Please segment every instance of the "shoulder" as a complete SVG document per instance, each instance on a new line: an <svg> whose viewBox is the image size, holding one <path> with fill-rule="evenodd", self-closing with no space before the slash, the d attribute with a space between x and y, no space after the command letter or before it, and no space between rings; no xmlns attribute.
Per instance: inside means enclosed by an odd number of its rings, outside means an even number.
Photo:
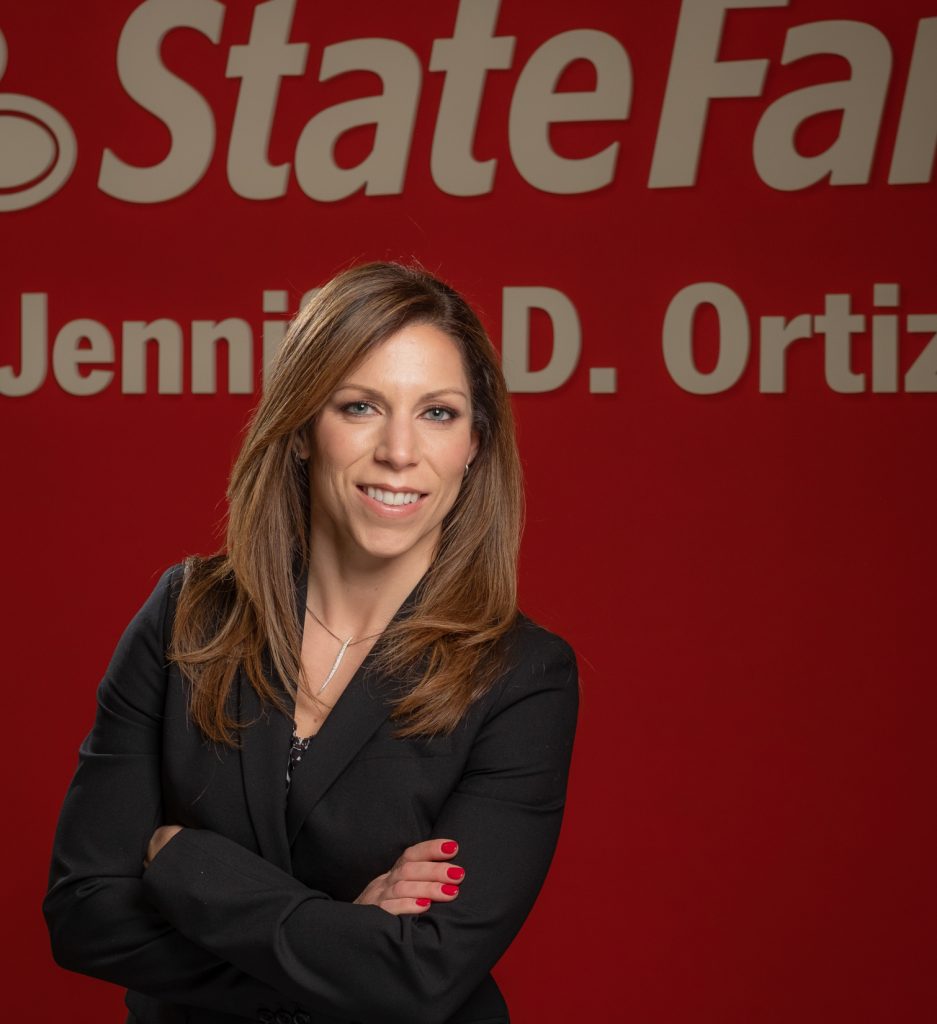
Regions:
<svg viewBox="0 0 937 1024"><path fill-rule="evenodd" d="M565 782L579 712L579 680L576 656L572 645L563 637L519 612L506 638L507 645L504 670L489 694L481 727L473 742L473 762L493 765L486 770L498 777L503 785L502 798L541 806L562 805Z"/></svg>
<svg viewBox="0 0 937 1024"><path fill-rule="evenodd" d="M576 656L573 647L565 638L541 625L519 610L508 637L507 641L515 660L527 665L538 664L557 666L576 667Z"/></svg>
<svg viewBox="0 0 937 1024"><path fill-rule="evenodd" d="M183 570L180 562L162 570L153 586L152 575L150 592L123 630L117 642L97 691L98 703L105 716L104 723L120 721L127 726L150 723L159 717L163 704L167 666L167 640L172 591Z"/></svg>
<svg viewBox="0 0 937 1024"><path fill-rule="evenodd" d="M167 628L171 631L175 608L184 586L194 589L199 600L220 607L229 603L234 586L233 574L224 569L225 556L217 554L212 556L190 555L165 569L158 582L152 596L163 601L167 610Z"/></svg>
<svg viewBox="0 0 937 1024"><path fill-rule="evenodd" d="M115 649L112 664L120 664L126 660L134 661L145 655L162 662L169 638L173 611L181 588L185 572L185 562L177 562L161 570L155 583L151 583L150 592L124 629ZM158 574L154 572L150 577L150 581Z"/></svg>
<svg viewBox="0 0 937 1024"><path fill-rule="evenodd" d="M154 638L163 632L168 612L181 584L184 563L179 562L160 571L155 583L151 585L150 593L131 620L124 634L123 640L132 639L142 633L151 634ZM152 581L155 572L149 577Z"/></svg>
<svg viewBox="0 0 937 1024"><path fill-rule="evenodd" d="M578 705L579 685L578 665L574 648L564 637L546 628L520 611L505 638L504 670L497 686L496 704L503 705L538 695L552 694L573 709Z"/></svg>
<svg viewBox="0 0 937 1024"><path fill-rule="evenodd" d="M136 615L164 616L167 608L177 596L182 584L185 573L187 559L170 565L162 569L154 570L149 576L151 582L155 577L155 583L151 583L150 593Z"/></svg>

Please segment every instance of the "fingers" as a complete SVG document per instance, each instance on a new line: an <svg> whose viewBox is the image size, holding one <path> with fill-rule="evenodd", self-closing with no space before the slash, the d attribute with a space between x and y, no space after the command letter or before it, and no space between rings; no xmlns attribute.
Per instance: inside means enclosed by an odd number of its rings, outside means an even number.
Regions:
<svg viewBox="0 0 937 1024"><path fill-rule="evenodd" d="M456 899L459 893L459 886L449 883L440 884L434 883L398 881L387 887L378 905L387 912L398 915L403 914L424 914L434 903L451 902Z"/></svg>
<svg viewBox="0 0 937 1024"><path fill-rule="evenodd" d="M399 860L392 871L387 874L391 881L427 882L450 883L460 884L465 879L465 870L457 864L432 861L417 861Z"/></svg>
<svg viewBox="0 0 937 1024"><path fill-rule="evenodd" d="M457 853L458 845L456 841L448 839L435 839L418 843L405 849L400 856L389 874L394 880L398 879L428 881L437 881L441 883L460 883L465 875L464 869L448 860Z"/></svg>
<svg viewBox="0 0 937 1024"><path fill-rule="evenodd" d="M385 900L379 904L380 909L397 916L406 914L413 915L425 913L429 909L432 904L432 900L428 899L423 900L407 899L397 899L393 900Z"/></svg>
<svg viewBox="0 0 937 1024"><path fill-rule="evenodd" d="M405 849L400 857L400 861L434 861L445 860L455 855L458 849L458 843L454 840L444 838L424 841L413 845Z"/></svg>
<svg viewBox="0 0 937 1024"><path fill-rule="evenodd" d="M449 860L458 852L458 843L454 840L442 838L420 842L405 849L391 871L380 878L380 896L373 901L385 911L396 915L425 913L435 902L452 902L458 897L460 884L465 876L465 869Z"/></svg>
<svg viewBox="0 0 937 1024"><path fill-rule="evenodd" d="M459 894L459 886L451 882L436 882L405 880L390 881L390 876L385 876L386 880L380 887L380 891L371 892L367 890L354 902L376 905L392 914L416 914L423 913L431 907L433 903L452 902Z"/></svg>
<svg viewBox="0 0 937 1024"><path fill-rule="evenodd" d="M452 882L438 882L398 879L391 882L383 889L381 902L403 898L416 899L428 899L434 902L450 902L457 898L460 890L459 885Z"/></svg>

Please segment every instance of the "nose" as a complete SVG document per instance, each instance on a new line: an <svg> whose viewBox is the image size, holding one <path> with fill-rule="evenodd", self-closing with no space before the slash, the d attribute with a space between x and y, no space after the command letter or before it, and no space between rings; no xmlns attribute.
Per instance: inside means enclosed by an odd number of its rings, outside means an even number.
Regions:
<svg viewBox="0 0 937 1024"><path fill-rule="evenodd" d="M388 414L382 420L380 433L374 454L376 460L396 470L402 469L419 462L419 439L415 425L409 416Z"/></svg>

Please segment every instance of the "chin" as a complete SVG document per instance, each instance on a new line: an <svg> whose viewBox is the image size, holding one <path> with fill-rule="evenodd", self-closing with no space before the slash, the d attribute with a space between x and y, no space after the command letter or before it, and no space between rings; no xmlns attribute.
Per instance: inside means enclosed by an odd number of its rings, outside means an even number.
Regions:
<svg viewBox="0 0 937 1024"><path fill-rule="evenodd" d="M359 547L363 553L375 559L386 561L409 557L419 557L420 552L424 551L429 553L434 549L428 538L421 537L413 540L401 538L389 538L383 541L375 539L359 541Z"/></svg>

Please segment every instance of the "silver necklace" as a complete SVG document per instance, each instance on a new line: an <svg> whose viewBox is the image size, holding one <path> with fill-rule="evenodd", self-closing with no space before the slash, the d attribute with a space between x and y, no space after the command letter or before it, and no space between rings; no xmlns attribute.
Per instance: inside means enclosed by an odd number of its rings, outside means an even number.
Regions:
<svg viewBox="0 0 937 1024"><path fill-rule="evenodd" d="M315 696L319 695L326 687L333 678L341 663L346 651L349 647L381 635L383 629L377 633L355 639L353 636L343 639L336 634L320 619L306 603L306 609L319 625L323 628L336 640L342 645L325 680L315 692Z"/></svg>

